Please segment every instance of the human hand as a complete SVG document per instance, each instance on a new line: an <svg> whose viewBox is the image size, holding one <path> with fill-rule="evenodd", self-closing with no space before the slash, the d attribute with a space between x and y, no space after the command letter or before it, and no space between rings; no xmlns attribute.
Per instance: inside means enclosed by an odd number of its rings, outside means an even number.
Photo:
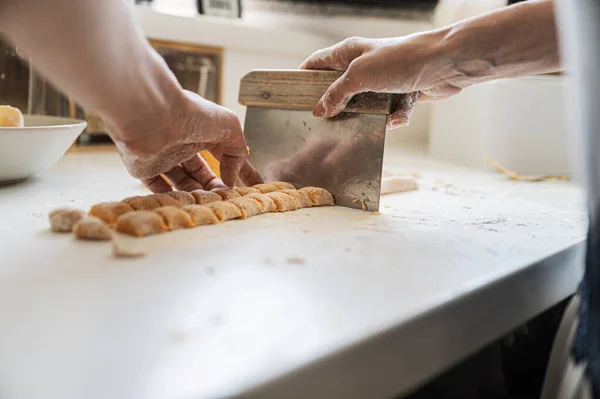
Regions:
<svg viewBox="0 0 600 399"><path fill-rule="evenodd" d="M312 55L301 65L302 69L336 70L345 72L326 92L313 110L314 116L329 118L341 113L352 97L357 94L368 91L411 95L398 97L393 113L388 117L388 127L392 128L407 125L415 105L417 101L431 101L443 99L458 93L468 85L468 81L450 82L452 68L438 54L436 45L442 41L437 32L427 32L399 38L379 39L349 38L329 48L318 51Z"/></svg>
<svg viewBox="0 0 600 399"><path fill-rule="evenodd" d="M154 115L141 112L143 116L126 123L122 126L109 126L124 163L132 176L138 178L152 191L157 193L171 191L173 187L179 190L190 191L197 189L211 189L219 187L233 186L238 177L246 186L263 182L260 176L247 160L248 150L239 120L232 111L206 100L192 92L184 91L183 95L169 101L168 111ZM215 175L206 162L198 153L203 150L207 150L220 161L220 171L222 180Z"/></svg>

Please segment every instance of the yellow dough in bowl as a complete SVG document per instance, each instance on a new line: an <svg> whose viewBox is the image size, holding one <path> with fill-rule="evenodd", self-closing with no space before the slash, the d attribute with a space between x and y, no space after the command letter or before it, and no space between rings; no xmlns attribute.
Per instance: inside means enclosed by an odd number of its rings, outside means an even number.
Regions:
<svg viewBox="0 0 600 399"><path fill-rule="evenodd" d="M0 105L0 127L24 127L24 119L22 114L20 110L16 108L6 105Z"/></svg>

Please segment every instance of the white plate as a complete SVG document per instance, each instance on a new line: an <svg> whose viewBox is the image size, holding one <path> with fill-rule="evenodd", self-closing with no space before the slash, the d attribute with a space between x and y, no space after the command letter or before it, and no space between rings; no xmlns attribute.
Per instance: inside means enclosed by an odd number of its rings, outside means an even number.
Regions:
<svg viewBox="0 0 600 399"><path fill-rule="evenodd" d="M87 125L85 121L61 117L34 115L24 115L24 121L25 127L17 128L10 128L6 127L0 128L0 185L9 184L23 180L47 169L59 160L65 153Z"/></svg>

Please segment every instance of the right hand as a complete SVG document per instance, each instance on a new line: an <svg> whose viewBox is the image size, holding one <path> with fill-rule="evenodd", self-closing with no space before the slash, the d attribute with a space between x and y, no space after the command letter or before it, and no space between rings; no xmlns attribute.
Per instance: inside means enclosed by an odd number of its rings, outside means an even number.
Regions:
<svg viewBox="0 0 600 399"><path fill-rule="evenodd" d="M388 127L392 128L407 125L416 101L433 101L443 99L458 93L468 85L466 81L459 85L449 82L449 78L454 78L446 61L435 55L435 51L442 40L434 31L397 38L379 39L349 38L333 46L316 52L303 63L300 68L305 69L334 70L345 72L337 81L333 83L313 110L314 116L328 118L341 113L351 98L358 93L370 91L379 92L405 94L396 105L395 109L388 119Z"/></svg>

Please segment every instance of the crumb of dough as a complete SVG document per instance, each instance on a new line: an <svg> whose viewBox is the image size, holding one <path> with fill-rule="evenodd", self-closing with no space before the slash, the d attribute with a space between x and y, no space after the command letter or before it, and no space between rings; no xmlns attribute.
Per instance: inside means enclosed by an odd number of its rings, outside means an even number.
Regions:
<svg viewBox="0 0 600 399"><path fill-rule="evenodd" d="M234 219L241 218L242 214L239 208L235 205L229 202L225 201L215 202L204 205L209 208L221 222Z"/></svg>
<svg viewBox="0 0 600 399"><path fill-rule="evenodd" d="M557 181L555 180L563 181L567 181L569 177L565 176L554 175L540 176L520 175L515 172L509 170L500 165L494 161L484 156L484 161L487 163L499 172L507 176L512 180L519 181L535 182L550 181Z"/></svg>
<svg viewBox="0 0 600 399"><path fill-rule="evenodd" d="M258 184L251 187L257 189L263 194L264 194L277 191L280 189L278 187L272 184Z"/></svg>
<svg viewBox="0 0 600 399"><path fill-rule="evenodd" d="M241 196L236 190L228 188L216 188L210 191L217 194L225 201L226 200L242 197Z"/></svg>
<svg viewBox="0 0 600 399"><path fill-rule="evenodd" d="M168 231L168 228L163 219L159 214L149 211L133 211L120 216L117 220L116 226L116 230L122 233L138 237L142 237L147 235L156 234Z"/></svg>
<svg viewBox="0 0 600 399"><path fill-rule="evenodd" d="M331 206L335 204L334 199L331 193L326 190L322 188L316 187L312 187L308 186L310 187L305 187L299 190L302 191L307 192L314 206Z"/></svg>
<svg viewBox="0 0 600 399"><path fill-rule="evenodd" d="M258 189L251 187L236 187L233 189L241 195L241 196L245 196L247 195L257 193L255 194L260 194L260 192Z"/></svg>
<svg viewBox="0 0 600 399"><path fill-rule="evenodd" d="M99 218L93 216L89 216L83 218L74 226L73 231L76 237L80 239L88 240L105 241L112 239L112 232L108 225L103 221Z"/></svg>
<svg viewBox="0 0 600 399"><path fill-rule="evenodd" d="M8 105L0 105L0 127L24 127L24 120L23 116L21 112L18 108L12 107Z"/></svg>
<svg viewBox="0 0 600 399"><path fill-rule="evenodd" d="M153 198L159 203L160 207L171 206L180 207L179 202L175 199L168 195L164 194L154 194L149 196Z"/></svg>
<svg viewBox="0 0 600 399"><path fill-rule="evenodd" d="M119 239L115 239L113 242L113 256L119 258L137 258L146 256L146 252L143 247L141 247L139 243L125 242L125 240Z"/></svg>
<svg viewBox="0 0 600 399"><path fill-rule="evenodd" d="M280 192L287 194L293 197L296 201L299 209L302 208L312 207L314 205L313 204L310 197L307 192L294 189L282 189L284 190L280 190Z"/></svg>
<svg viewBox="0 0 600 399"><path fill-rule="evenodd" d="M127 198L120 201L129 205L136 211L150 211L160 207L160 203L151 195L146 196L136 196Z"/></svg>
<svg viewBox="0 0 600 399"><path fill-rule="evenodd" d="M304 259L306 258L298 257L290 257L288 258L287 259L287 263L290 264L304 264L306 260Z"/></svg>
<svg viewBox="0 0 600 399"><path fill-rule="evenodd" d="M292 211L298 209L298 204L296 200L291 196L287 194L280 192L272 192L265 195L269 196L275 203L278 212Z"/></svg>
<svg viewBox="0 0 600 399"><path fill-rule="evenodd" d="M179 202L179 206L181 207L189 205L193 205L197 203L193 195L187 192L183 191L171 191L173 192L168 192L163 194L169 196Z"/></svg>
<svg viewBox="0 0 600 399"><path fill-rule="evenodd" d="M49 219L52 231L57 232L63 233L72 232L74 225L81 220L84 216L84 212L76 209L66 208L62 208L54 210L49 213Z"/></svg>
<svg viewBox="0 0 600 399"><path fill-rule="evenodd" d="M175 206L166 206L155 209L154 212L162 217L169 230L173 230L185 228L190 228L196 226L193 222L188 213L179 208Z"/></svg>
<svg viewBox="0 0 600 399"><path fill-rule="evenodd" d="M259 194L253 193L255 194L250 194L245 197L248 198L254 199L261 203L262 207L261 213L274 212L278 211L275 202L268 195L264 194Z"/></svg>
<svg viewBox="0 0 600 399"><path fill-rule="evenodd" d="M195 226L207 225L220 223L220 221L214 213L210 209L205 206L199 205L188 205L183 207L183 211L187 212L191 218Z"/></svg>
<svg viewBox="0 0 600 399"><path fill-rule="evenodd" d="M87 215L97 217L102 220L106 223L110 225L115 225L117 218L123 214L130 212L134 210L130 205L122 202L107 202L94 205Z"/></svg>
<svg viewBox="0 0 600 399"><path fill-rule="evenodd" d="M395 176L388 177L384 177L381 182L381 195L404 192L415 190L419 189L419 184L413 177Z"/></svg>
<svg viewBox="0 0 600 399"><path fill-rule="evenodd" d="M222 201L221 196L216 193L209 191L199 189L191 192L191 194L195 200L197 205L203 205L208 204L213 202Z"/></svg>
<svg viewBox="0 0 600 399"><path fill-rule="evenodd" d="M276 181L269 183L277 187L280 190L293 189L297 188L295 186L288 182Z"/></svg>
<svg viewBox="0 0 600 399"><path fill-rule="evenodd" d="M249 217L257 215L262 213L262 204L258 200L251 198L243 197L238 198L234 198L228 201L233 204L239 208L242 214L241 219L246 219Z"/></svg>
<svg viewBox="0 0 600 399"><path fill-rule="evenodd" d="M368 211L368 208L367 203L365 199L356 199L351 202L356 203L360 203L363 211Z"/></svg>

